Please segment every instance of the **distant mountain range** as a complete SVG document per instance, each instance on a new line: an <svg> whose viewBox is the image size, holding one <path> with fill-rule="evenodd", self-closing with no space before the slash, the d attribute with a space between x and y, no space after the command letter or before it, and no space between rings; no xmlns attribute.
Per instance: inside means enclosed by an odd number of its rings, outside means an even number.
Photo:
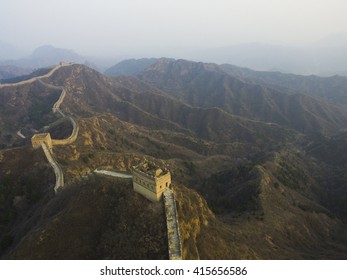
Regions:
<svg viewBox="0 0 347 280"><path fill-rule="evenodd" d="M124 60L106 70L104 73L109 76L134 75L137 75L150 65L154 64L160 60L156 58L143 58L141 59L134 59Z"/></svg>
<svg viewBox="0 0 347 280"><path fill-rule="evenodd" d="M275 91L285 92L290 95L301 93L322 99L332 104L347 107L347 78L342 76L322 77L312 75L308 76L289 74L274 71L270 72L262 71L257 71L228 64L217 65L217 64L205 64L201 63L195 65L204 65L206 69L208 65L212 75L218 74L231 76L239 82L261 86L266 88L270 88ZM177 66L178 62L173 59L152 59L135 59L125 60L105 71L106 75L111 76L128 75L137 76L139 73L141 78L148 79L148 82L152 83L151 78L147 76L151 70L151 66L159 62L167 61L167 68L161 72L168 75L168 71L173 71L172 67ZM162 87L170 88L170 82L175 84L174 93L178 94L179 90L175 81L162 81ZM197 90L192 84L193 91ZM158 80L154 83L158 86ZM182 59L180 63L185 63Z"/></svg>
<svg viewBox="0 0 347 280"><path fill-rule="evenodd" d="M261 71L277 71L285 73L291 73L305 75L316 75L323 76L342 75L347 76L347 70L344 62L347 60L347 35L342 35L338 36L332 36L313 44L309 44L304 46L288 46L254 43L250 43L224 47L219 48L195 50L182 56L197 61L212 62L220 64L226 63Z"/></svg>
<svg viewBox="0 0 347 280"><path fill-rule="evenodd" d="M337 75L329 77L321 77L312 75L306 76L290 74L286 74L279 72L275 72L255 71L250 69L237 67L229 64L222 64L220 67L229 74L242 80L245 82L256 83L256 84L270 86L278 90L292 94L297 93L304 93L314 97L323 99L333 104L347 107L347 77Z"/></svg>
<svg viewBox="0 0 347 280"><path fill-rule="evenodd" d="M345 63L347 59L347 35L343 34L339 34L330 36L314 43L298 46L267 44L257 42L214 48L187 49L176 54L174 53L165 56L183 58L189 60L222 64L229 64L244 68L248 68L259 71L264 71L288 73L303 75L334 76L333 75L347 76L347 69ZM82 63L99 71L109 69L104 72L108 75L123 75L136 73L156 60L155 58L147 59L140 58L141 62L132 60L133 66L129 60L123 65L109 67L117 62L124 60L124 57L128 57L132 54L121 54L115 53L113 58L83 56L71 50L57 48L49 45L38 47L30 56L24 56L10 44L0 43L0 65L10 65L14 66L35 69L33 68L46 67L64 61Z"/></svg>
<svg viewBox="0 0 347 280"><path fill-rule="evenodd" d="M345 126L347 122L345 111L324 102L314 99L308 95L300 94L285 94L271 86L254 83L245 82L236 77L225 72L218 65L188 62L183 60L171 61L173 60L161 60L160 62L145 69L139 76L140 79L168 93L172 96L192 106L207 108L216 107L232 114L252 119L276 123L294 128L298 130L307 132L311 131L327 133ZM344 90L344 97L346 97L347 93L342 82L340 88ZM331 120L338 121L334 125ZM283 80L288 77L283 74ZM325 116L329 116L329 120L325 119ZM347 77L342 80L346 83ZM318 120L315 116L319 116Z"/></svg>
<svg viewBox="0 0 347 280"><path fill-rule="evenodd" d="M7 65L9 66L0 66L0 80L5 79L9 79L15 77L21 76L29 74L32 70L27 68L23 68L11 65Z"/></svg>
<svg viewBox="0 0 347 280"><path fill-rule="evenodd" d="M20 57L24 54L12 45L8 43L0 41L0 61L4 60L15 59Z"/></svg>

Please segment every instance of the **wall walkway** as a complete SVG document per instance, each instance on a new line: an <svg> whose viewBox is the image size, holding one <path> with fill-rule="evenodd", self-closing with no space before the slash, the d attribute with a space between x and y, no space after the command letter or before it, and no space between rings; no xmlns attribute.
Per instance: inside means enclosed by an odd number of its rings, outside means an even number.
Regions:
<svg viewBox="0 0 347 280"><path fill-rule="evenodd" d="M166 217L168 234L168 238L169 256L170 260L182 260L182 254L180 238L179 231L178 218L173 189L167 188L164 193L164 201Z"/></svg>
<svg viewBox="0 0 347 280"><path fill-rule="evenodd" d="M52 153L48 149L46 145L42 142L42 147L49 162L53 168L56 176L56 184L54 190L56 192L62 187L64 186L64 178L62 170L59 164L54 158ZM79 130L79 127L75 120L71 117L67 117L70 121L72 123L73 129L71 134L68 138L64 139L52 139L52 145L67 145L73 143L77 138ZM62 91L60 96L57 102L53 106L52 111L55 113L59 113L63 118L67 116L60 110L60 106L64 100L66 93L64 87L60 87L46 83L38 79L42 84L50 88L55 89L61 89Z"/></svg>
<svg viewBox="0 0 347 280"><path fill-rule="evenodd" d="M64 178L62 170L60 166L57 161L53 158L53 156L51 152L48 148L45 143L41 143L41 146L43 150L48 161L54 170L56 179L56 183L54 189L55 192L57 192L59 188L63 187L64 185Z"/></svg>
<svg viewBox="0 0 347 280"><path fill-rule="evenodd" d="M98 168L94 170L93 173L100 174L108 176L116 177L120 178L131 179L134 177L132 175L127 173L123 173L107 169Z"/></svg>

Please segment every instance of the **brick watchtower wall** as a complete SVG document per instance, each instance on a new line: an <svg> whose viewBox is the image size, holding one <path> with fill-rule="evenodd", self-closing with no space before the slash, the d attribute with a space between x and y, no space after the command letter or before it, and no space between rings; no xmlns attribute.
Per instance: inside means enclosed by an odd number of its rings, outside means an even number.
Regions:
<svg viewBox="0 0 347 280"><path fill-rule="evenodd" d="M32 138L31 137L31 142L34 149L36 149L41 148L41 144L44 142L49 149L50 150L52 150L53 145L52 144L52 140L50 134L51 133L42 133L38 134L34 134Z"/></svg>
<svg viewBox="0 0 347 280"><path fill-rule="evenodd" d="M171 173L167 170L163 170L151 163L144 163L137 166L134 166L132 170L133 178L133 185L134 191L140 193L148 199L152 201L160 201L162 197L163 193L171 184Z"/></svg>

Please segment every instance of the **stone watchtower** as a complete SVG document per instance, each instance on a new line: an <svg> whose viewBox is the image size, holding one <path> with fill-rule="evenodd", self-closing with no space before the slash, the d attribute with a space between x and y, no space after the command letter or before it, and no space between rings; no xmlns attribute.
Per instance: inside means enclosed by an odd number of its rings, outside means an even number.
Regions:
<svg viewBox="0 0 347 280"><path fill-rule="evenodd" d="M51 138L50 133L41 133L39 134L34 134L31 139L32 145L34 149L40 148L41 147L41 143L45 143L50 151L51 149L52 151L52 142Z"/></svg>
<svg viewBox="0 0 347 280"><path fill-rule="evenodd" d="M170 172L166 168L162 169L160 168L152 162L146 161L132 168L133 180L133 185L134 191L139 193L144 196L148 199L152 201L160 201L162 197L163 193L171 184L171 176Z"/></svg>

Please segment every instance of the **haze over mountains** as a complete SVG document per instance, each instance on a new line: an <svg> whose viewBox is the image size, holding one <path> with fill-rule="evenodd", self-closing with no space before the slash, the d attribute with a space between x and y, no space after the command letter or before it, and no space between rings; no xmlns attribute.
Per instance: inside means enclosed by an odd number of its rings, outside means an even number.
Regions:
<svg viewBox="0 0 347 280"><path fill-rule="evenodd" d="M216 48L190 48L166 51L160 53L161 56L221 64L225 63L262 71L276 71L294 74L328 76L338 75L347 76L344 62L347 58L347 34L338 34L332 35L314 43L304 45L290 46L285 45L253 42ZM148 52L132 54L132 51L126 52L120 55L114 54L109 54L105 56L102 51L88 55L81 55L72 50L54 47L50 45L41 46L34 50L31 54L26 56L9 44L5 43L0 43L0 65L8 65L33 69L41 67L46 67L64 61L68 61L85 64L101 71L108 69L111 65L126 58L139 57L137 58L159 56L154 52Z"/></svg>
<svg viewBox="0 0 347 280"><path fill-rule="evenodd" d="M255 43L248 43L231 46L216 48L208 50L198 50L191 53L187 58L195 60L209 62L214 62L219 64L226 63L262 71L276 71L295 74L308 75L330 76L335 75L347 75L345 68L344 62L347 58L347 37L344 33L338 35L330 36L319 41L310 44L293 46L268 44L253 42Z"/></svg>
<svg viewBox="0 0 347 280"><path fill-rule="evenodd" d="M162 58L124 61L108 70L106 76L84 65L75 64L60 68L51 77L20 86L0 87L1 144L0 163L0 190L1 258L26 259L105 259L166 259L167 255L165 224L161 204L154 204L132 191L130 182L119 179L110 179L90 174L95 168L103 167L126 171L145 158L162 163L170 169L174 181L184 259L347 259L347 188L346 130L347 126L346 77L319 78L269 72L259 72L234 66ZM59 96L60 91L43 83L64 87L66 94L61 110L74 118L79 123L79 135L72 145L54 147L54 153L64 172L66 187L60 194L53 196L54 173L49 167L41 150L32 150L29 139L36 131L49 131L54 138L64 138L71 133L71 124L52 113L51 108Z"/></svg>
<svg viewBox="0 0 347 280"><path fill-rule="evenodd" d="M0 41L0 61L5 60L18 58L24 55L23 54L22 52L21 52L16 48L12 45L8 43Z"/></svg>
<svg viewBox="0 0 347 280"><path fill-rule="evenodd" d="M54 47L49 45L45 45L47 46L42 46L34 50L31 55L25 57L21 57L14 60L3 60L1 64L14 65L20 67L29 68L33 69L36 68L40 68L55 65L63 61L70 61L78 63L83 63L85 62L84 58L73 51Z"/></svg>

